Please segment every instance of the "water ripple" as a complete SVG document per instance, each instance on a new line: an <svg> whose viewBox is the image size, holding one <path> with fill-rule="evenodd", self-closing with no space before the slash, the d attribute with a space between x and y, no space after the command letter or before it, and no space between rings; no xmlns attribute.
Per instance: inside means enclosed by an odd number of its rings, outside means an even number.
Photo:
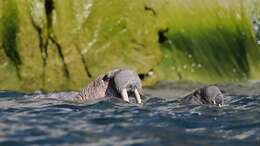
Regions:
<svg viewBox="0 0 260 146"><path fill-rule="evenodd" d="M93 146L110 145L207 145L236 145L240 146L247 145L260 145L260 96L237 96L230 96L230 99L223 108L208 106L186 105L180 103L178 99L174 98L158 97L147 96L143 105L127 104L116 98L104 100L89 104L75 104L58 101L33 98L40 94L27 94L12 92L0 91L0 145L16 146L29 145L89 145Z"/></svg>

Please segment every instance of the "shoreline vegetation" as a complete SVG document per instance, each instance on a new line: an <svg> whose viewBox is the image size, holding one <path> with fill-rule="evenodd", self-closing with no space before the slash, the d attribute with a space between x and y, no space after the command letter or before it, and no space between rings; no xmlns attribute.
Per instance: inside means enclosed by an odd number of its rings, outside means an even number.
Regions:
<svg viewBox="0 0 260 146"><path fill-rule="evenodd" d="M242 82L250 80L260 80L260 45L256 45L260 38L260 0L169 0L140 0L136 1L128 0L51 0L0 0L0 90L30 91L39 90L51 91L68 90L79 90L100 74L115 68L131 68L137 71L143 77L145 85L150 85L160 80L191 80L206 83L229 82Z"/></svg>

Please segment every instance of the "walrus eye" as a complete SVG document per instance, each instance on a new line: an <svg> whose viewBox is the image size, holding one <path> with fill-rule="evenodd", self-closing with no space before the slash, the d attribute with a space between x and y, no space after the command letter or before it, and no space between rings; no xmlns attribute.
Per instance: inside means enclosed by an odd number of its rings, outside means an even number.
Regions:
<svg viewBox="0 0 260 146"><path fill-rule="evenodd" d="M109 79L108 75L105 75L102 80L105 81L109 81Z"/></svg>

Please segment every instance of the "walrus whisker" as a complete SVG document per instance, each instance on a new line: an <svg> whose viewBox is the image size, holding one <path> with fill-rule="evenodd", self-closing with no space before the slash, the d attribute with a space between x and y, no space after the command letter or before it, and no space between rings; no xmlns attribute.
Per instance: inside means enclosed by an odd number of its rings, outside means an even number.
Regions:
<svg viewBox="0 0 260 146"><path fill-rule="evenodd" d="M129 102L128 94L127 93L127 89L124 88L121 92L121 95L124 101Z"/></svg>
<svg viewBox="0 0 260 146"><path fill-rule="evenodd" d="M140 95L137 89L135 87L134 91L136 102L136 103L141 104L142 103Z"/></svg>

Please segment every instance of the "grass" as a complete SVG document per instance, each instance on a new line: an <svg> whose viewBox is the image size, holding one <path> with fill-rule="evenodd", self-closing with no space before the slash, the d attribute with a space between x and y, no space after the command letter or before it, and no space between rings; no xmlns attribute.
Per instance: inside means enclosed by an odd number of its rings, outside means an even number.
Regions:
<svg viewBox="0 0 260 146"><path fill-rule="evenodd" d="M193 80L211 83L222 81L243 81L249 79L251 76L251 67L260 63L258 58L259 52L256 47L249 16L246 10L245 3L241 0L231 0L227 1L217 0L172 0L167 5L167 7L162 4L158 9L161 14L159 19L162 19L158 25L163 29L168 29L168 31L164 34L167 39L165 42L161 43L161 49L164 53L164 58L161 63L156 69L160 78L182 79L187 80Z"/></svg>
<svg viewBox="0 0 260 146"><path fill-rule="evenodd" d="M100 74L113 68L135 68L139 73L144 74L151 70L156 71L153 80L169 79L174 80L194 80L208 83L238 81L245 81L251 79L259 79L260 64L259 49L256 45L256 40L250 19L252 15L259 16L259 1L254 0L255 4L248 0L139 0L134 2L130 0L96 0L90 1L58 0L38 1L0 0L0 67L7 63L12 73L21 72L21 82L25 83L24 89L31 89L41 87L41 81L36 83L35 79L38 74L43 74L47 90L72 89L77 89ZM64 58L60 60L56 46L47 39L52 35L61 48ZM71 77L69 81L63 75L63 59L69 71ZM5 77L8 73L5 66L0 72L3 81L10 80L11 77ZM48 57L44 59L41 50L47 50ZM40 43L49 44L43 49ZM5 87L6 83L2 82L1 87ZM41 8L38 4L45 4ZM43 7L50 4L48 8Z"/></svg>

